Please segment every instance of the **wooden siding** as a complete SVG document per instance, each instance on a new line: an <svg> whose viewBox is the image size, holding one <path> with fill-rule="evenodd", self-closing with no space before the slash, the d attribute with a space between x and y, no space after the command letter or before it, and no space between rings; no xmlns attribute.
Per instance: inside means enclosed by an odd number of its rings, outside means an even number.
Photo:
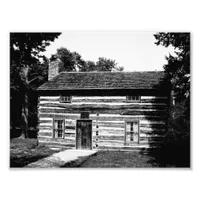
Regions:
<svg viewBox="0 0 200 200"><path fill-rule="evenodd" d="M140 144L144 145L144 144L148 145L154 142L155 143L162 141L165 135L165 125L167 110L167 97L151 96L141 96L141 102L131 103L126 103L126 96L72 96L72 103L59 103L59 96L41 96L39 99L39 106L38 108L39 112L38 117L39 115L39 138L60 143L60 141L67 144L75 145L76 120L80 118L80 113L83 111L90 111L90 117L93 121L92 125L93 135L93 147L110 146L124 146L125 126L126 121L139 120L140 128ZM65 130L64 139L60 139L53 138L53 119L65 119ZM125 145L135 145L130 142Z"/></svg>

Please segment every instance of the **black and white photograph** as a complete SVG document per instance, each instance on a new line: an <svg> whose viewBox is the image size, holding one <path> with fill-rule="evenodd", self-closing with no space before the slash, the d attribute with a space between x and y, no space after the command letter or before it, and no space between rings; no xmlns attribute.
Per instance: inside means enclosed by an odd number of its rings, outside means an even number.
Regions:
<svg viewBox="0 0 200 200"><path fill-rule="evenodd" d="M190 99L190 67L191 57L190 46L191 36L190 32L164 31L108 31L67 30L54 32L23 32L13 31L9 32L10 66L10 155L9 163L10 168L24 168L28 169L49 168L100 168L191 168Z"/></svg>

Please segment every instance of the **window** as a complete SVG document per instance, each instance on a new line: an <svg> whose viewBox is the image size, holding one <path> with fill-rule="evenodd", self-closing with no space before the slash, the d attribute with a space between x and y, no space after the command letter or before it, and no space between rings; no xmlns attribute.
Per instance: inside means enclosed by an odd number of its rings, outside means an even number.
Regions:
<svg viewBox="0 0 200 200"><path fill-rule="evenodd" d="M140 96L127 96L127 102L140 102Z"/></svg>
<svg viewBox="0 0 200 200"><path fill-rule="evenodd" d="M71 103L71 96L69 95L66 96L60 95L60 102L67 103Z"/></svg>
<svg viewBox="0 0 200 200"><path fill-rule="evenodd" d="M64 120L63 119L59 120L61 119L55 119L54 121L53 136L55 138L63 138L64 136L64 130L65 132L64 125Z"/></svg>
<svg viewBox="0 0 200 200"><path fill-rule="evenodd" d="M135 142L139 143L139 121L127 121L125 125L125 142Z"/></svg>

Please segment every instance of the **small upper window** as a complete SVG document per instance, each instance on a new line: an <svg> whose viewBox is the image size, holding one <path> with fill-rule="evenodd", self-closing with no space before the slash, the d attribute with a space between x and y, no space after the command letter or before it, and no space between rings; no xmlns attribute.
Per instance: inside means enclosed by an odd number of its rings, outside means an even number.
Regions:
<svg viewBox="0 0 200 200"><path fill-rule="evenodd" d="M65 94L65 96L61 95L60 96L60 102L69 103L71 103L71 96L69 95L66 96Z"/></svg>
<svg viewBox="0 0 200 200"><path fill-rule="evenodd" d="M127 102L140 102L140 96L127 96Z"/></svg>

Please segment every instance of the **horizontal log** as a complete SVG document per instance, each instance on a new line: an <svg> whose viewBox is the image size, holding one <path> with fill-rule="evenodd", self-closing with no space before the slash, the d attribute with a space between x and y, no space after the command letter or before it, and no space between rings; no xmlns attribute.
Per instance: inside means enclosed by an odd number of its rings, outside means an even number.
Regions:
<svg viewBox="0 0 200 200"><path fill-rule="evenodd" d="M103 135L105 136L99 135L101 136L96 137L98 136L93 136L94 139L98 138L98 140L117 140L124 141L125 136L124 135L120 136L122 135L118 136L120 135Z"/></svg>
<svg viewBox="0 0 200 200"><path fill-rule="evenodd" d="M111 127L118 128L124 128L124 124L126 123L118 123L120 124L114 123L106 123L108 122L102 123L103 122L99 123L95 123L94 121L93 125L95 129L97 125L99 128L104 127L108 127L113 128Z"/></svg>
<svg viewBox="0 0 200 200"><path fill-rule="evenodd" d="M39 100L40 98L40 100L43 99L47 100L52 99L59 99L61 97L57 96L40 96Z"/></svg>
<svg viewBox="0 0 200 200"><path fill-rule="evenodd" d="M163 120L156 120L158 121L152 120L140 120L140 125L143 124L148 124L146 125L150 124L148 125L155 124L160 124L165 125L166 123L166 121L165 120L161 121Z"/></svg>
<svg viewBox="0 0 200 200"><path fill-rule="evenodd" d="M76 130L65 129L65 134L75 134L76 132Z"/></svg>
<svg viewBox="0 0 200 200"><path fill-rule="evenodd" d="M119 109L113 110L107 110L107 109L99 111L100 110L91 110L87 109L84 111L87 111L94 115L94 114L99 113L99 115L102 114L112 114L129 115L147 115L162 116L166 116L167 114L167 112L163 110L139 110L127 109L123 109L117 110ZM68 114L79 114L83 111L81 110L69 110L65 109L61 110L62 109L56 109L50 108L48 109L39 109L39 114L48 113Z"/></svg>
<svg viewBox="0 0 200 200"><path fill-rule="evenodd" d="M37 138L40 139L45 139L48 140L46 139L51 140L52 138L52 136L39 135Z"/></svg>
<svg viewBox="0 0 200 200"><path fill-rule="evenodd" d="M48 117L55 118L64 119L68 119L75 120L80 119L80 115L72 115L66 114L62 115L64 114L60 114L54 113L56 114L52 113L47 113L43 114L39 113L39 118L42 117Z"/></svg>
<svg viewBox="0 0 200 200"><path fill-rule="evenodd" d="M86 110L93 114L94 114L98 112L100 114L113 114L130 115L147 115L162 116L166 116L167 114L167 112L163 110L139 110L127 109L123 109L117 110L119 109L114 110L110 110L104 109L106 110L101 110L100 112L96 110L95 109L91 111L88 109ZM68 114L73 113L79 114L83 111L77 110L70 110L72 111L65 109L56 109L52 108L46 109L41 108L43 109L39 109L39 113L51 113Z"/></svg>
<svg viewBox="0 0 200 200"><path fill-rule="evenodd" d="M156 130L152 131L144 130L140 130L140 134L144 134L153 135L153 134L160 135L165 135L166 133L166 131L158 131Z"/></svg>
<svg viewBox="0 0 200 200"><path fill-rule="evenodd" d="M142 110L126 109L125 111L125 109L119 114L124 115L149 115L160 116L167 115L167 114L166 110L152 110L154 109L150 110Z"/></svg>
<svg viewBox="0 0 200 200"><path fill-rule="evenodd" d="M109 121L122 121L135 119L146 120L154 120L158 121L160 120L162 121L167 118L164 116L155 116L135 115L121 115L117 114L113 115L112 114L106 115L107 114L103 115L104 114L98 116L94 115L90 115L90 119L94 120ZM71 116L69 113L39 113L39 118L42 117L50 117L54 118L56 117L62 119L68 119L75 120L80 119L80 114L73 113L73 115L71 112Z"/></svg>
<svg viewBox="0 0 200 200"><path fill-rule="evenodd" d="M141 103L161 103L168 104L168 99L141 99Z"/></svg>
<svg viewBox="0 0 200 200"><path fill-rule="evenodd" d="M143 132L139 134L139 137L151 138L152 137L165 137L165 134L158 134L157 132L153 132L149 134L147 133L143 133Z"/></svg>
<svg viewBox="0 0 200 200"><path fill-rule="evenodd" d="M161 128L157 127L154 128L150 127L140 127L140 131L150 131L148 132L152 131L156 131L161 132L159 131L164 132L165 130L165 128Z"/></svg>
<svg viewBox="0 0 200 200"><path fill-rule="evenodd" d="M143 126L148 125L146 126L150 125L148 126L154 125L158 125L156 124L161 125L166 125L166 121L158 120L157 121L153 120L142 120L144 119L140 120L140 125L145 125ZM125 123L125 121L107 121L93 120L93 124L95 125L96 124L103 124L101 125L106 124L113 124L114 127L114 124L120 125L124 125Z"/></svg>
<svg viewBox="0 0 200 200"><path fill-rule="evenodd" d="M143 109L166 110L167 106L168 105L162 104L164 105L157 104L143 105L142 103L138 104L129 103L116 105L93 103L95 104L78 104L60 103L40 103L39 106L39 108L44 108L42 107L49 108L65 108L68 110L83 110L87 109L91 110L94 109L99 110L103 110L108 109L106 110L111 110L132 109L140 110Z"/></svg>
<svg viewBox="0 0 200 200"><path fill-rule="evenodd" d="M71 145L75 146L75 140L73 141L68 140L61 138L53 138L45 137L41 136L40 138L39 136L39 143L41 141L46 142L52 144L58 144L62 145L63 143L63 145L68 144L66 145L73 144Z"/></svg>
<svg viewBox="0 0 200 200"><path fill-rule="evenodd" d="M163 143L163 140L153 141L148 141L150 140L147 141L143 140L145 141L140 141L140 145L146 144L150 144L150 145L152 144L157 145L155 144L160 145L158 144Z"/></svg>
<svg viewBox="0 0 200 200"><path fill-rule="evenodd" d="M124 140L104 140L102 139L97 142L99 144L104 143L106 143L109 144L107 143L116 145L120 144L124 144Z"/></svg>
<svg viewBox="0 0 200 200"><path fill-rule="evenodd" d="M104 121L121 121L119 120L124 121L139 120L154 120L158 121L160 120L162 121L166 119L166 117L164 116L152 116L154 115L150 116L138 115L133 116L133 115L128 116L124 115L120 115L118 116L109 116L111 117L107 116L109 117L104 116L106 117L102 116L98 117L99 120ZM95 117L89 117L93 120L94 120L97 118Z"/></svg>
<svg viewBox="0 0 200 200"><path fill-rule="evenodd" d="M94 127L93 130L94 131L102 131L100 130L107 131L111 131L109 130L116 131L124 131L124 127L113 127L105 126L107 127L101 126L98 128Z"/></svg>
<svg viewBox="0 0 200 200"><path fill-rule="evenodd" d="M164 141L165 137L140 137L140 142L143 141L148 141L146 142L151 141Z"/></svg>
<svg viewBox="0 0 200 200"><path fill-rule="evenodd" d="M99 131L98 135L99 137L102 136L120 136L124 137L124 131ZM93 134L94 137L96 135L96 131L94 131Z"/></svg>
<svg viewBox="0 0 200 200"><path fill-rule="evenodd" d="M141 124L140 122L140 129L141 127L144 128L166 128L166 125L164 124Z"/></svg>
<svg viewBox="0 0 200 200"><path fill-rule="evenodd" d="M52 130L40 130L40 128L38 133L43 132L47 132L48 134L48 132L52 133Z"/></svg>
<svg viewBox="0 0 200 200"><path fill-rule="evenodd" d="M137 144L129 146L131 145L119 145L115 146L111 145L103 144L98 145L97 149L106 149L111 150L109 149L118 150L134 150L136 148L149 148L150 146L150 144L148 143L144 144L139 144L139 145Z"/></svg>
<svg viewBox="0 0 200 200"><path fill-rule="evenodd" d="M38 124L41 126L52 126L53 125L53 121L43 122L39 121Z"/></svg>
<svg viewBox="0 0 200 200"><path fill-rule="evenodd" d="M41 137L42 136L47 136L52 137L52 131L49 131L47 132L43 130L42 130L37 134Z"/></svg>
<svg viewBox="0 0 200 200"><path fill-rule="evenodd" d="M45 107L47 106L40 106L39 105L38 110L43 109L48 109L53 107L48 107L49 106ZM65 110L67 108L59 107L57 106L56 108L56 106L52 108L59 110Z"/></svg>
<svg viewBox="0 0 200 200"><path fill-rule="evenodd" d="M65 142L75 142L75 136L74 138L64 137Z"/></svg>
<svg viewBox="0 0 200 200"><path fill-rule="evenodd" d="M39 117L38 124L50 124L48 125L53 124L53 120L41 120Z"/></svg>
<svg viewBox="0 0 200 200"><path fill-rule="evenodd" d="M116 99L126 99L126 96L77 96L73 95L72 97L74 100L81 99L111 99L109 98ZM141 99L167 99L167 97L165 96L141 96ZM60 97L58 96L40 96L39 100L40 99L58 99L58 101Z"/></svg>
<svg viewBox="0 0 200 200"><path fill-rule="evenodd" d="M46 99L43 98L39 99L39 102L42 103L56 103L54 102L59 103L60 101L60 99Z"/></svg>
<svg viewBox="0 0 200 200"><path fill-rule="evenodd" d="M74 141L75 137L75 134L66 134L65 132L65 137L63 138L68 139L73 139Z"/></svg>
<svg viewBox="0 0 200 200"><path fill-rule="evenodd" d="M72 96L73 100L86 99L126 99L126 96Z"/></svg>
<svg viewBox="0 0 200 200"><path fill-rule="evenodd" d="M95 105L105 105L109 106L117 105L115 106L132 105L149 105L153 104L158 105L166 105L168 104L168 100L164 99L143 99L139 102L128 102L125 100L121 100L114 99L112 100L94 100L80 101L76 101L72 100L71 103L60 103L60 101L56 100L39 100L39 105L44 106L46 104L59 104L56 106L63 105L61 106L68 105L86 105L90 106ZM147 103L151 103L152 104L147 104Z"/></svg>
<svg viewBox="0 0 200 200"><path fill-rule="evenodd" d="M98 147L116 147L121 148L125 146L124 143L114 143L110 142L112 143L108 142L100 142L102 143L98 143Z"/></svg>
<svg viewBox="0 0 200 200"><path fill-rule="evenodd" d="M142 101L144 99L169 99L165 96L141 96Z"/></svg>
<svg viewBox="0 0 200 200"><path fill-rule="evenodd" d="M47 130L52 131L53 127L51 126L38 126L39 130Z"/></svg>
<svg viewBox="0 0 200 200"><path fill-rule="evenodd" d="M72 103L124 103L128 102L126 100L126 98L121 99L119 98L120 99L116 98L112 98L106 99L102 98L96 99L87 98L83 99L76 99L72 98Z"/></svg>

